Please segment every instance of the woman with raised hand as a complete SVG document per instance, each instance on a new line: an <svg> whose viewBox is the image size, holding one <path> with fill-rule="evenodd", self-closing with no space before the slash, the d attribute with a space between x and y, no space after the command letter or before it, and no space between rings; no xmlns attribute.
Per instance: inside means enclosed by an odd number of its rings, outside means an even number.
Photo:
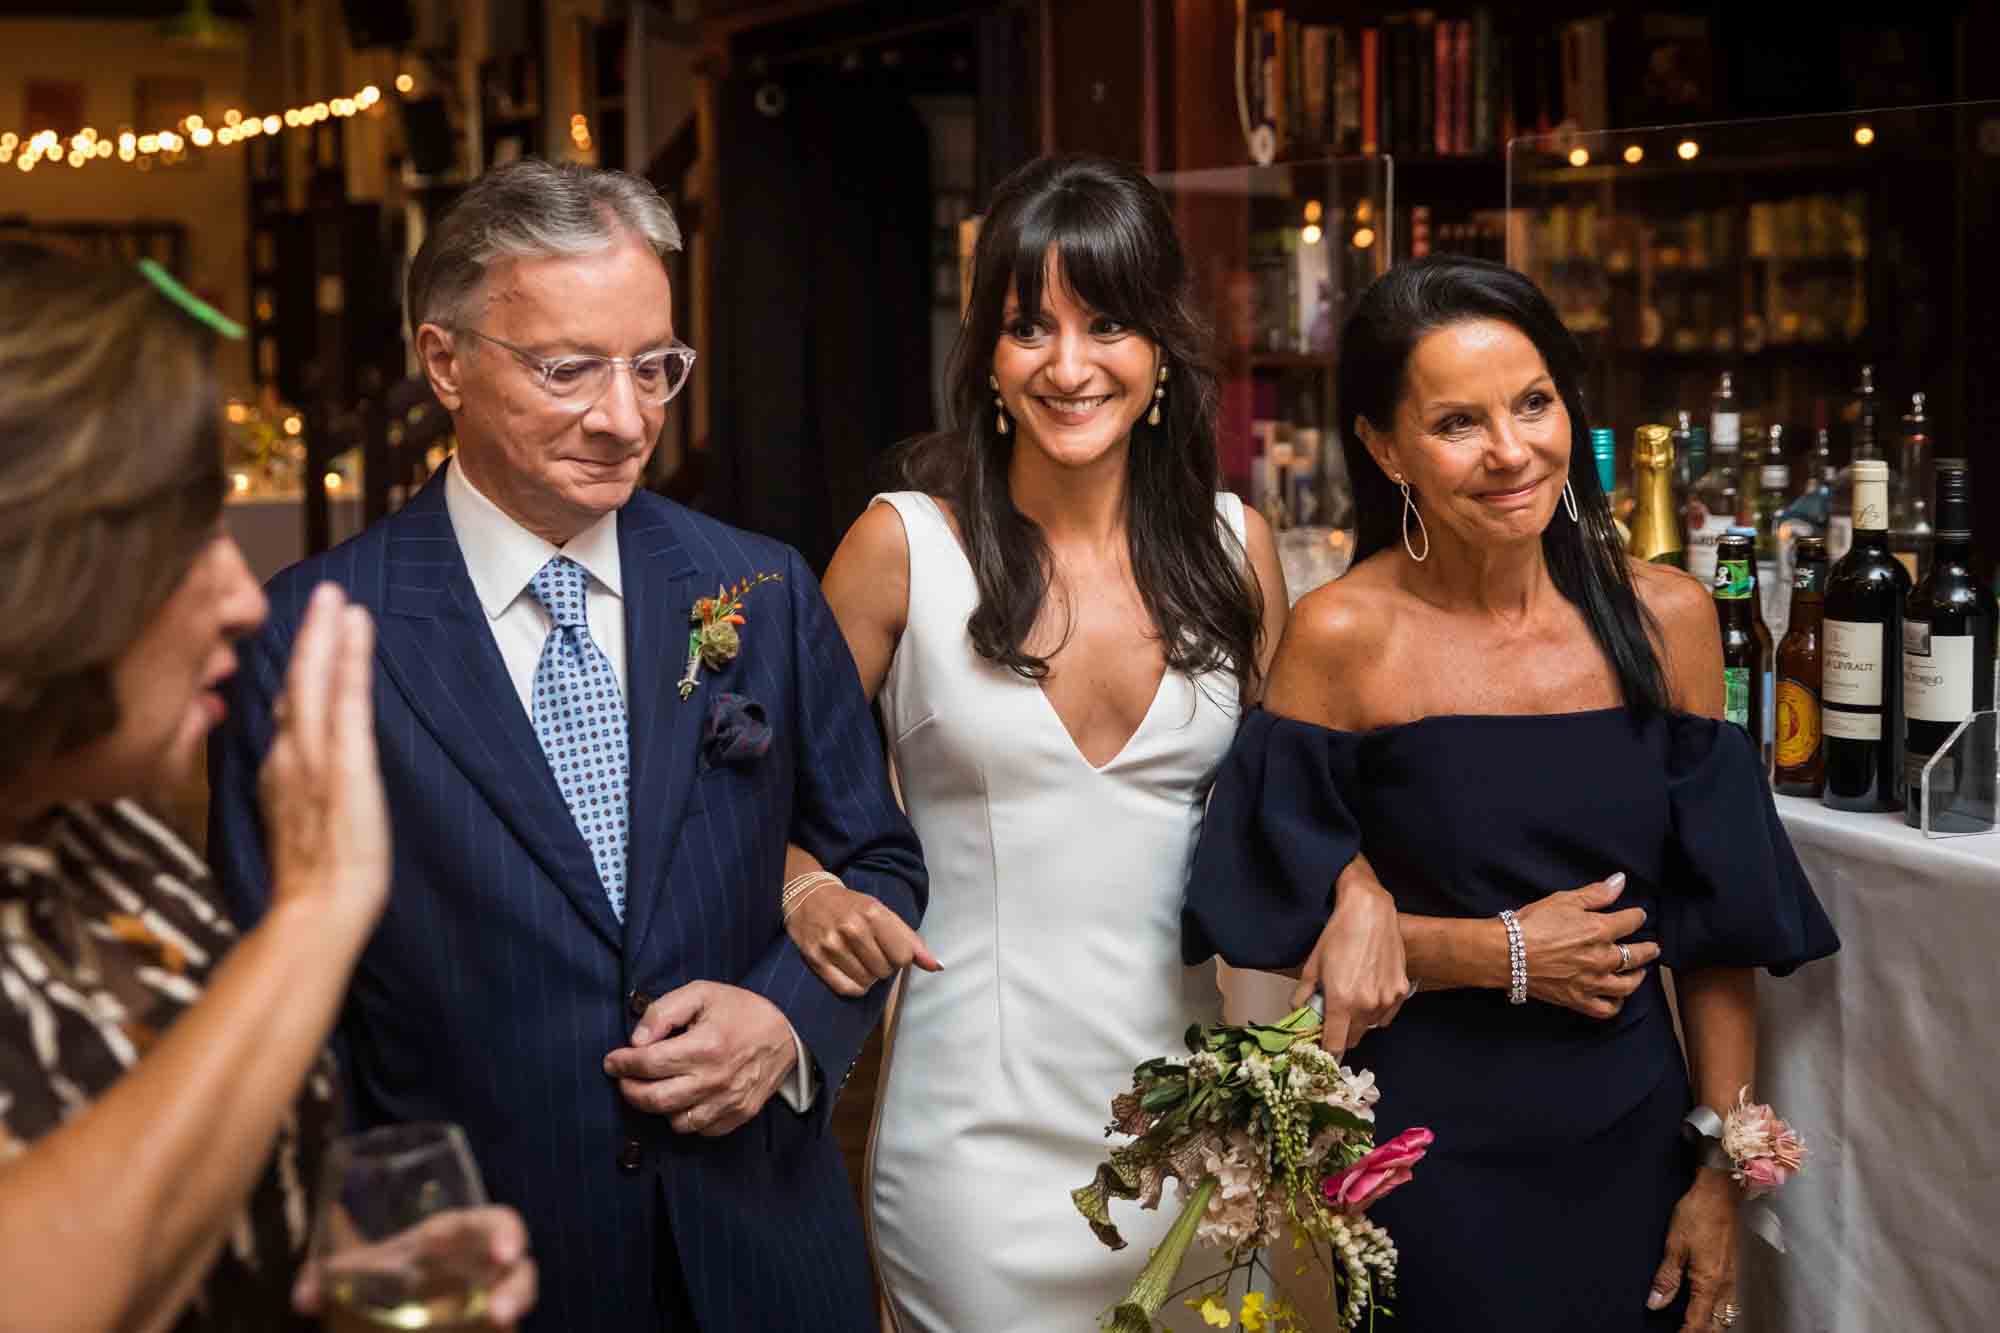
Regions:
<svg viewBox="0 0 2000 1333"><path fill-rule="evenodd" d="M1340 341L1339 393L1360 527L1356 567L1296 606L1260 709L1249 715L1218 778L1188 890L1189 955L1266 968L1341 942L1324 924L1326 888L1364 853L1397 899L1409 974L1419 988L1390 1025L1361 1037L1347 1058L1378 1076L1377 1136L1426 1125L1437 1138L1416 1179L1374 1208L1399 1245L1398 1300L1382 1327L1438 1333L1705 1331L1733 1322L1740 1195L1727 1170L1702 1168L1681 1127L1695 1101L1726 1111L1754 1078L1756 966L1784 973L1838 946L1773 809L1754 744L1722 720L1721 646L1708 590L1680 573L1626 558L1589 459L1578 348L1545 297L1519 273L1480 261L1442 256L1393 269L1363 295ZM1673 970L1686 1048L1677 1040L1660 969ZM1543 885L1604 878L1608 883L1543 898Z"/></svg>
<svg viewBox="0 0 2000 1333"><path fill-rule="evenodd" d="M235 668L231 644L261 623L266 602L221 523L224 488L213 336L242 331L155 269L93 269L27 246L0 248L0 763L0 1327L68 1330L313 1328L320 1284L302 1272L322 1156L336 1125L335 1072L323 1049L354 963L385 905L390 854L370 709L372 623L331 588L320 589L289 669L282 727L262 776L276 901L264 921L239 939L215 896L206 866L144 803L198 774L206 735L221 717L220 685ZM517 1215L490 1207L457 1218L499 1266L488 1318L505 1327L532 1304L535 1275Z"/></svg>

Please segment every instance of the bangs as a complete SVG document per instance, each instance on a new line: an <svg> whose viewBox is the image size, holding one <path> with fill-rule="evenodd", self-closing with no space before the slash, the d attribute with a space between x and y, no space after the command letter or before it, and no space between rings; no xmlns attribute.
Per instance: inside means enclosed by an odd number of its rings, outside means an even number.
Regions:
<svg viewBox="0 0 2000 1333"><path fill-rule="evenodd" d="M1169 322L1172 288L1155 286L1147 277L1160 263L1134 219L1109 200L1072 189L1059 189L1034 202L1023 214L1014 233L1014 253L998 257L1004 270L1009 271L1021 316L1031 320L1040 318L1051 256L1065 292L1082 306L1156 339Z"/></svg>

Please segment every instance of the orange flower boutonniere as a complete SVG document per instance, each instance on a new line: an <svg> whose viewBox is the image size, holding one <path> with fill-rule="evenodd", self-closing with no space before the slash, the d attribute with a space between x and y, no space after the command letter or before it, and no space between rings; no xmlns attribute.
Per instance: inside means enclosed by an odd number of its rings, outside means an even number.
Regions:
<svg viewBox="0 0 2000 1333"><path fill-rule="evenodd" d="M679 683L679 697L687 700L696 688L700 668L704 663L713 671L718 671L736 658L740 650L738 627L746 623L742 611L742 601L748 591L766 582L782 581L776 573L761 573L726 588L719 587L715 597L702 597L695 602L690 613L691 632L689 637L686 670Z"/></svg>

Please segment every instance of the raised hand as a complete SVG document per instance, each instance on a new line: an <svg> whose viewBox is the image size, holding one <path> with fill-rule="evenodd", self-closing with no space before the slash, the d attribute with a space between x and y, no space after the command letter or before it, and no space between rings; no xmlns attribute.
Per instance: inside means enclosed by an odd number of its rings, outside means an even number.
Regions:
<svg viewBox="0 0 2000 1333"><path fill-rule="evenodd" d="M910 963L934 973L943 969L917 932L878 899L829 881L814 888L785 921L791 940L824 983L838 995L851 998L862 996L878 982L890 978Z"/></svg>
<svg viewBox="0 0 2000 1333"><path fill-rule="evenodd" d="M293 648L285 689L273 707L274 738L260 773L260 798L268 831L273 903L305 902L346 919L364 932L373 926L387 898L391 837L376 747L372 693L373 623L366 609L349 605L340 588L324 583L315 590Z"/></svg>
<svg viewBox="0 0 2000 1333"><path fill-rule="evenodd" d="M1549 895L1520 910L1518 918L1527 955L1529 995L1599 1020L1613 1018L1644 981L1647 967L1659 957L1659 945L1648 942L1621 943L1644 925L1647 916L1642 909L1609 910L1625 888L1626 877L1620 872L1601 882Z"/></svg>
<svg viewBox="0 0 2000 1333"><path fill-rule="evenodd" d="M790 1024L774 1004L752 991L718 982L698 981L683 986L651 1003L631 1035L631 1044L608 1053L603 1066L632 1107L666 1117L677 1132L717 1136L729 1133L755 1117L795 1067L799 1056Z"/></svg>

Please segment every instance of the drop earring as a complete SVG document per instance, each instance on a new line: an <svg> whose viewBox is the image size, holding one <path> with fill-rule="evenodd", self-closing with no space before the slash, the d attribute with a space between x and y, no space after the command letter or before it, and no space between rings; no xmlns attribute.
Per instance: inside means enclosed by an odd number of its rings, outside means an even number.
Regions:
<svg viewBox="0 0 2000 1333"><path fill-rule="evenodd" d="M1008 434L1009 428L1003 397L999 394L999 387L996 376L989 374L989 384L995 394L996 420L996 432L1003 436Z"/></svg>
<svg viewBox="0 0 2000 1333"><path fill-rule="evenodd" d="M1577 503L1571 483L1566 479L1563 491L1563 499L1567 512L1573 523L1579 523L1579 512Z"/></svg>
<svg viewBox="0 0 2000 1333"><path fill-rule="evenodd" d="M1406 549L1412 560L1420 564L1427 559L1430 547L1427 530L1424 525L1421 515L1413 503L1410 486L1406 480L1399 477L1395 479L1401 490L1404 506L1402 521L1402 534ZM1422 555L1415 550L1410 537L1409 526L1412 515L1416 518L1419 533L1423 536L1425 543Z"/></svg>
<svg viewBox="0 0 2000 1333"><path fill-rule="evenodd" d="M1158 427L1162 420L1162 407L1165 391L1165 385L1169 374L1167 365L1162 364L1159 369L1157 382L1151 407L1147 419L1150 426Z"/></svg>

